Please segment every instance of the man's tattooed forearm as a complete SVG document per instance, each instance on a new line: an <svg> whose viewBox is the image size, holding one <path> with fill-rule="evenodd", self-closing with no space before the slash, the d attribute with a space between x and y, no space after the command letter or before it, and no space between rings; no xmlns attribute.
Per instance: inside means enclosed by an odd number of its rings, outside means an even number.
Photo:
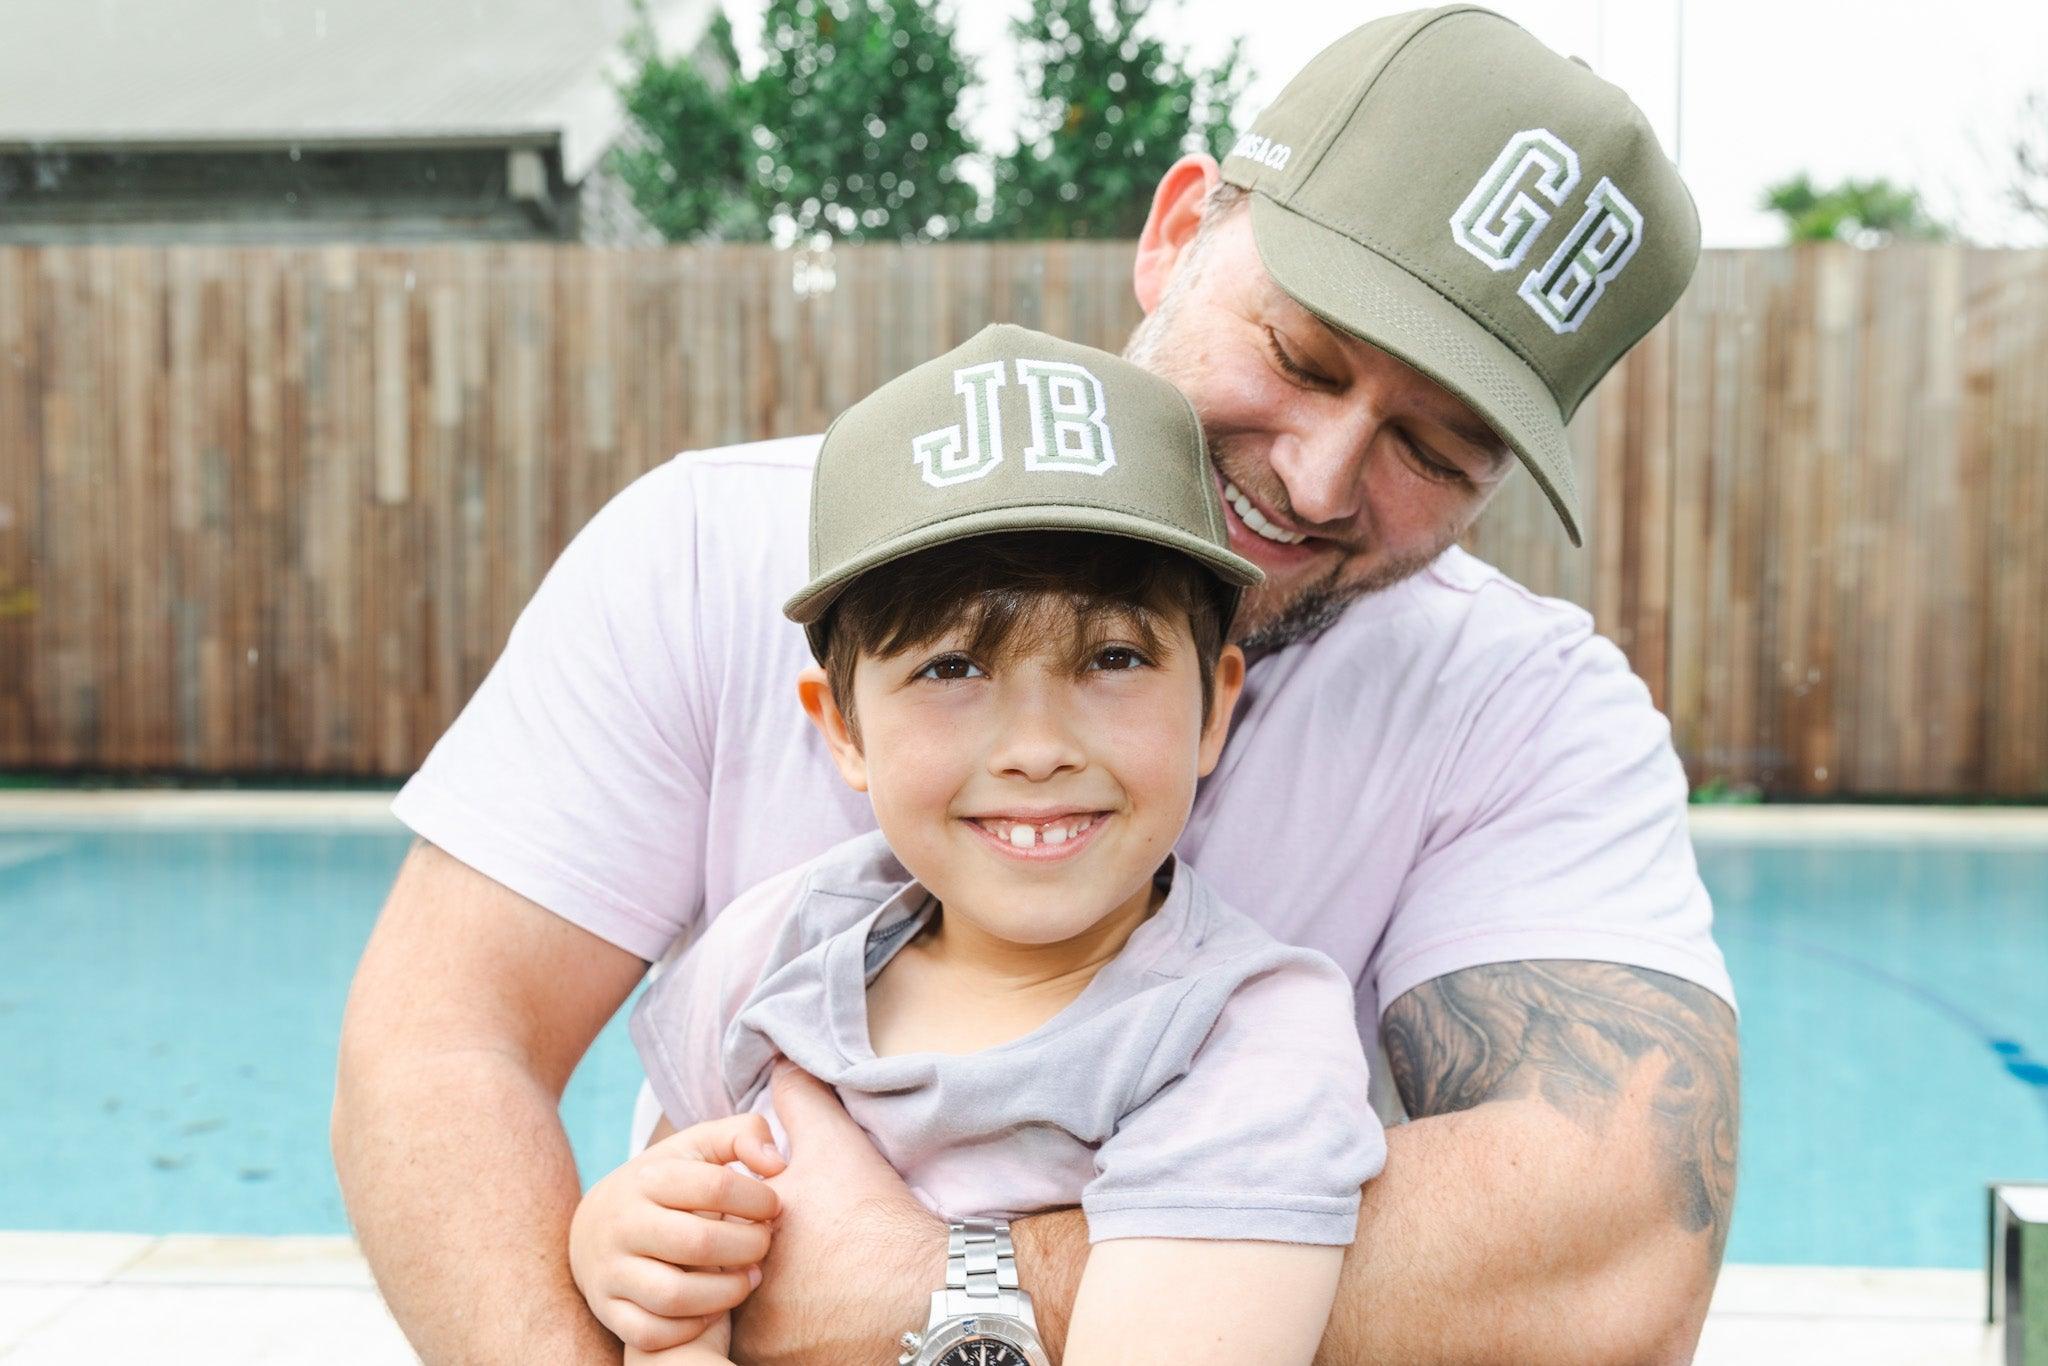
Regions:
<svg viewBox="0 0 2048 1366"><path fill-rule="evenodd" d="M1602 1131L1638 1068L1655 1067L1652 1103L1678 1219L1689 1232L1710 1231L1717 1259L1725 1239L1734 1186L1739 1097L1737 1039L1733 1013L1717 997L1695 985L1655 971L1606 963L1550 960L1482 966L1437 978L1400 997L1385 1014L1383 1035L1395 1080L1410 1116L1442 1115L1498 1100L1539 1097L1592 1133Z"/></svg>

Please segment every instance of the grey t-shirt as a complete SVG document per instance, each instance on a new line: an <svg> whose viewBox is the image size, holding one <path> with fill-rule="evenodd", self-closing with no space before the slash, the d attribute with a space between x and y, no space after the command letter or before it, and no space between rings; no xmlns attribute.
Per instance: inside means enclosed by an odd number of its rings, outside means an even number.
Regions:
<svg viewBox="0 0 2048 1366"><path fill-rule="evenodd" d="M1092 1240L1135 1237L1247 1239L1338 1245L1353 1241L1360 1188L1385 1162L1384 1134L1370 1106L1351 981L1324 954L1285 945L1221 901L1185 862L1171 861L1166 899L1072 1003L1030 1034L978 1053L875 1056L868 1040L866 985L939 908L875 833L856 837L742 895L647 989L629 1023L655 1095L676 1127L750 1110L770 1112L768 1077L778 1054L828 1083L925 1206L943 1218L1007 1218L1077 1203L1087 1212Z"/></svg>

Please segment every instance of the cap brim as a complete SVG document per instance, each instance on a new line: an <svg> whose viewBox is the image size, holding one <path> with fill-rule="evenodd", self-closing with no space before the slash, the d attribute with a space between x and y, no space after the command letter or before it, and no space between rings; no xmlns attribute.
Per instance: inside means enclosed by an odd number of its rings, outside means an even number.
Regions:
<svg viewBox="0 0 2048 1366"><path fill-rule="evenodd" d="M817 623L852 580L876 566L934 547L983 535L1012 531L1078 531L1124 536L1187 554L1239 589L1261 583L1265 575L1254 563L1203 538L1142 517L1106 509L1062 504L1014 506L981 510L922 527L874 545L828 575L809 584L786 602L783 609L787 618L809 627Z"/></svg>
<svg viewBox="0 0 2048 1366"><path fill-rule="evenodd" d="M1583 542L1570 446L1554 395L1521 357L1432 286L1386 256L1255 192L1252 207L1253 233L1264 267L1281 288L1317 315L1421 371L1466 402L1515 452L1553 504L1574 547Z"/></svg>

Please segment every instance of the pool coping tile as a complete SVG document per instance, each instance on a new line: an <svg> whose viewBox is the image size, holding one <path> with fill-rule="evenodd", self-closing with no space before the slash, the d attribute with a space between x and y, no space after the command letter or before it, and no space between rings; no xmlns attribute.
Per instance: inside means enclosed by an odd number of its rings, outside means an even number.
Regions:
<svg viewBox="0 0 2048 1366"><path fill-rule="evenodd" d="M1690 831L1695 844L1740 843L1804 843L1953 844L1979 846L2048 846L2048 807L1999 807L1788 805L1760 804L1737 806L1696 806L1688 808Z"/></svg>
<svg viewBox="0 0 2048 1366"><path fill-rule="evenodd" d="M178 1235L162 1237L113 1277L113 1284L165 1284L373 1288L373 1280L354 1241L348 1237L320 1236L265 1237Z"/></svg>
<svg viewBox="0 0 2048 1366"><path fill-rule="evenodd" d="M103 789L42 789L0 790L0 831L119 827L136 828L277 828L342 826L402 833L405 828L389 811L396 791ZM1879 841L2048 844L2048 807L1759 803L1689 806L1689 824L1697 841Z"/></svg>
<svg viewBox="0 0 2048 1366"><path fill-rule="evenodd" d="M0 1284L35 1286L96 1285L109 1281L148 1252L160 1239L153 1235L112 1233L32 1232L0 1231Z"/></svg>
<svg viewBox="0 0 2048 1366"><path fill-rule="evenodd" d="M192 828L347 828L403 834L406 829L389 811L395 792L257 791L156 791L24 789L0 792L0 832L119 828L169 829Z"/></svg>
<svg viewBox="0 0 2048 1366"><path fill-rule="evenodd" d="M1716 1314L1807 1317L1853 1316L1858 1318L1979 1320L1984 1309L1985 1279L1982 1271L1944 1268L1879 1268L1756 1264L1732 1264L1724 1267L1711 1304Z"/></svg>

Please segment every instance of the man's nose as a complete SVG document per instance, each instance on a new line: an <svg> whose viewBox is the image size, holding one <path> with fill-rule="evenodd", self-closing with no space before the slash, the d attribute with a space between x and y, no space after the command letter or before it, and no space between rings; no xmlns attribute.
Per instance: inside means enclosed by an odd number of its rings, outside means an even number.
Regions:
<svg viewBox="0 0 2048 1366"><path fill-rule="evenodd" d="M1270 449L1269 462L1286 489L1290 510L1302 523L1324 527L1352 522L1364 506L1366 461L1379 421L1372 415L1361 415L1351 420L1322 422L1278 434Z"/></svg>
<svg viewBox="0 0 2048 1366"><path fill-rule="evenodd" d="M1047 682L1015 682L1005 689L1004 703L998 722L1000 730L988 759L992 774L1041 783L1063 772L1078 771L1086 765L1085 751L1073 726L1074 708L1062 704L1060 689Z"/></svg>

